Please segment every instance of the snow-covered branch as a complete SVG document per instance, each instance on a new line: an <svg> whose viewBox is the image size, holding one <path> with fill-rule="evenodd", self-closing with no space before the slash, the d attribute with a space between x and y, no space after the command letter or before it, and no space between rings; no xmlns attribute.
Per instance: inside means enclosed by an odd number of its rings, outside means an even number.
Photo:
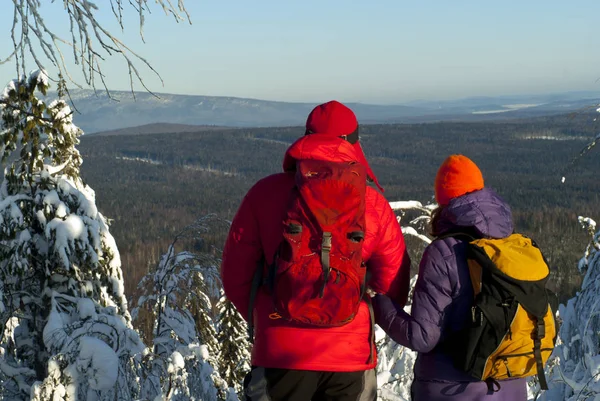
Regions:
<svg viewBox="0 0 600 401"><path fill-rule="evenodd" d="M396 201L390 202L390 207L397 213L397 219L401 226L403 234L413 236L428 244L432 241L425 233L427 225L429 224L433 212L437 206L437 204L431 204L423 205L421 202L412 200L413 201ZM412 218L408 223L403 225L403 217L412 212L413 217L416 212L417 216Z"/></svg>
<svg viewBox="0 0 600 401"><path fill-rule="evenodd" d="M214 314L214 303L220 293L221 286L219 273L220 259L220 251L210 252L191 252L181 248L185 245L185 240L201 241L203 235L219 225L228 226L227 222L211 214L199 219L176 235L173 241L154 269L142 278L138 287L141 293L132 314L139 326L145 328L144 336L152 346L152 357L155 362L154 377L159 378L161 391L165 399L177 399L194 394L193 388L198 389L196 394L213 391L208 399L214 399L219 392L221 399L235 399L234 394L228 390L228 385L219 374L218 369L221 365L223 342L220 349L217 337L217 320L220 316ZM237 380L239 376L226 376Z"/></svg>

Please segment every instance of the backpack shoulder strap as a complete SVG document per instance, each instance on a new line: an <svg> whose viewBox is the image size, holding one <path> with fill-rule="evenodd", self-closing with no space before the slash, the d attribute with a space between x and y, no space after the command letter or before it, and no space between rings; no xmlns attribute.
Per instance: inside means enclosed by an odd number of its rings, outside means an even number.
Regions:
<svg viewBox="0 0 600 401"><path fill-rule="evenodd" d="M443 234L435 238L436 239L455 238L460 239L467 242L471 242L481 237L476 235L472 233L467 229L464 230L456 231L451 231Z"/></svg>
<svg viewBox="0 0 600 401"><path fill-rule="evenodd" d="M254 322L253 318L255 301L258 291L263 283L263 273L264 265L266 261L264 255L262 255L256 266L256 270L253 277L250 294L248 310L248 322L247 326L248 330L248 338L250 343L254 344Z"/></svg>
<svg viewBox="0 0 600 401"><path fill-rule="evenodd" d="M541 389L544 390L548 390L548 386L547 381L544 370L544 365L541 353L541 341L545 336L546 334L544 318L540 318L536 317L534 321L535 321L536 325L533 338L534 346L534 359L535 359L538 377Z"/></svg>

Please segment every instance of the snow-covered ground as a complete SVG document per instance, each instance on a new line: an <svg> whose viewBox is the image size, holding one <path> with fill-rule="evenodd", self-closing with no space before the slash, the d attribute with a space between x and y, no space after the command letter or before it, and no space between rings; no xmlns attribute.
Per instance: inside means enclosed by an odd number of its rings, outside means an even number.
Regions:
<svg viewBox="0 0 600 401"><path fill-rule="evenodd" d="M188 170L206 172L218 175L231 176L240 176L240 174L232 172L216 169L209 166L208 167L196 165L184 164L182 167L183 169ZM129 161L149 164L152 165L165 165L166 163L156 160L148 158L133 157L121 156L117 156L116 159L119 160Z"/></svg>
<svg viewBox="0 0 600 401"><path fill-rule="evenodd" d="M585 141L590 139L588 137L578 136L564 136L544 135L527 135L522 137L522 139L527 140L540 140L563 141Z"/></svg>
<svg viewBox="0 0 600 401"><path fill-rule="evenodd" d="M289 142L278 140L267 138L253 137L249 137L248 139L256 141L258 141L275 144L286 146L288 146L292 143Z"/></svg>

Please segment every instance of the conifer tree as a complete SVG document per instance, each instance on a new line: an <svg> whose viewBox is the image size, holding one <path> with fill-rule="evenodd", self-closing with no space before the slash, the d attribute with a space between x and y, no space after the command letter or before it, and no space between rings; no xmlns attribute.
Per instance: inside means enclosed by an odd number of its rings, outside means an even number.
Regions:
<svg viewBox="0 0 600 401"><path fill-rule="evenodd" d="M49 85L45 71L37 71L29 76L11 81L0 98L0 154L6 167L0 193L0 326L5 330L0 340L0 378L4 384L0 391L5 398L22 398L64 400L105 397L114 398L132 392L128 378L133 377L131 359L145 348L132 328L126 300L118 250L108 228L106 220L96 208L94 191L81 180L79 170L82 160L76 148L82 131L72 123L72 112L62 99L49 103L37 97L37 92L45 96Z"/></svg>
<svg viewBox="0 0 600 401"><path fill-rule="evenodd" d="M247 336L247 324L232 303L227 298L222 297L218 303L219 319L219 333L217 338L221 348L221 354L219 364L219 371L221 378L227 382L229 386L234 388L239 395L242 390L242 385L245 374L250 370L250 348Z"/></svg>
<svg viewBox="0 0 600 401"><path fill-rule="evenodd" d="M156 363L154 376L160 378L160 387L163 395L168 399L177 399L185 396L191 387L210 395L204 397L227 399L227 386L219 376L217 369L220 353L213 313L212 293L221 285L218 270L221 260L212 253L195 253L178 249L184 246L186 240L199 240L215 219L213 214L202 218L182 230L176 237L155 268L146 275L140 282L141 295L133 312L134 319L142 326L150 329L144 336L152 345L152 357ZM143 324L145 319L150 320L151 324Z"/></svg>
<svg viewBox="0 0 600 401"><path fill-rule="evenodd" d="M580 291L564 305L560 305L558 315L560 326L556 347L547 365L547 373L549 390L541 393L538 382L530 383L530 391L536 395L535 399L546 401L563 400L567 401L588 400L600 400L600 344L599 340L600 326L600 232L594 220L580 216L579 223L590 233L590 241L578 266L583 279Z"/></svg>

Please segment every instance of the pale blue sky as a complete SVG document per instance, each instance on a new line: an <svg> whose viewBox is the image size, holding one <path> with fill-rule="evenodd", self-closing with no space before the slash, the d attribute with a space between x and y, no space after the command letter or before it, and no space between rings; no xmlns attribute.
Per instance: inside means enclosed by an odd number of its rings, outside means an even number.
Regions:
<svg viewBox="0 0 600 401"><path fill-rule="evenodd" d="M152 91L185 94L234 96L276 100L316 102L331 99L377 103L402 103L417 99L450 99L470 96L560 92L574 90L600 90L600 28L598 24L600 2L596 0L445 1L355 0L288 0L222 1L186 0L193 24L177 24L156 8L148 18L145 30L146 44L140 42L134 13L130 11L125 32L119 36L153 64L165 81L164 88L147 70L141 69ZM128 74L122 62L114 57L104 66L111 89L128 89ZM0 59L11 51L9 31L13 4L4 1L0 11ZM66 17L60 13L61 4L45 4L47 22L60 29L67 25ZM106 0L98 0L97 4L105 8L100 17L109 27L116 28ZM7 81L15 75L14 65L0 65L0 81Z"/></svg>

